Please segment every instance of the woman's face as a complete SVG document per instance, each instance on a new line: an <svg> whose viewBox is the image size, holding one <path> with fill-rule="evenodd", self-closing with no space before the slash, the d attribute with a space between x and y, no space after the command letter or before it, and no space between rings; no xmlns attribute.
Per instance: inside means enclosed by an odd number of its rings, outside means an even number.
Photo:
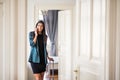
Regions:
<svg viewBox="0 0 120 80"><path fill-rule="evenodd" d="M37 28L38 32L42 32L43 28L43 24L42 23L38 23Z"/></svg>

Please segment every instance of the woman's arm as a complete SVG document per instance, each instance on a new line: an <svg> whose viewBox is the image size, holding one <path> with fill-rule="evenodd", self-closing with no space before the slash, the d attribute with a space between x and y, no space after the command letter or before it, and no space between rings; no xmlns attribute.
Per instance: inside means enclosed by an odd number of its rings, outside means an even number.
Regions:
<svg viewBox="0 0 120 80"><path fill-rule="evenodd" d="M36 29L34 29L36 30L29 33L29 38L30 46L34 46L36 44L37 38L37 34L38 36Z"/></svg>
<svg viewBox="0 0 120 80"><path fill-rule="evenodd" d="M34 36L34 32L30 32L29 34L29 38L30 46L35 46L35 43L33 41L35 34Z"/></svg>
<svg viewBox="0 0 120 80"><path fill-rule="evenodd" d="M33 40L34 44L36 44L37 38L36 34Z"/></svg>
<svg viewBox="0 0 120 80"><path fill-rule="evenodd" d="M47 51L46 49L46 54L49 61L54 61L54 59L50 57L49 56Z"/></svg>
<svg viewBox="0 0 120 80"><path fill-rule="evenodd" d="M36 44L38 33L37 32L37 28L35 28L35 36L33 40L34 43Z"/></svg>

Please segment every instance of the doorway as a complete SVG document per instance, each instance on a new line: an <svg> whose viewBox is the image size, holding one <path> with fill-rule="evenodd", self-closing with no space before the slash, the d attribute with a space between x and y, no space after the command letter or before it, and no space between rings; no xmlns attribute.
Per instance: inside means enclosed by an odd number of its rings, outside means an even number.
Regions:
<svg viewBox="0 0 120 80"><path fill-rule="evenodd" d="M66 5L65 7L56 6L56 8L54 5L54 8L50 6L46 8L46 6L38 7L40 6L31 3L34 3L30 0L29 2L28 0L28 15L27 22L28 20L27 24L28 22L27 30L27 34L29 34L29 32L34 30L35 23L39 20L42 19L42 14L39 12L42 10L60 10L58 14L59 15L58 18L58 38L57 53L58 56L51 56L55 59L55 63L54 68L57 69L58 69L58 79L61 80L69 80L72 78L68 76L72 75L71 72L71 67L68 68L67 66L69 66L67 65L71 66L71 51L70 53L71 47L70 48L71 44L71 37L70 32L71 34L72 20L72 12L73 8L72 10L71 6ZM30 66L28 63L28 71L27 69L28 73L27 71L28 76L28 80L33 80L34 78L32 74L32 71ZM30 39L27 39L27 51L28 55L26 56L29 56L29 49L30 49L29 45L29 41L28 40ZM48 40L48 44L50 42L49 38ZM66 77L62 77L64 76L66 75ZM69 73L69 74L67 73L68 71ZM68 56L67 58L65 57ZM63 61L64 59L64 63ZM64 71L64 75L63 73Z"/></svg>

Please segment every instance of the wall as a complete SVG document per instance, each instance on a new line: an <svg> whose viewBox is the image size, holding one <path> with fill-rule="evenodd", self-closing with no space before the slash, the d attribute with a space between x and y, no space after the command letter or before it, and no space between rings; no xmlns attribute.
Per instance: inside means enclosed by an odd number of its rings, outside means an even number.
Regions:
<svg viewBox="0 0 120 80"><path fill-rule="evenodd" d="M120 69L119 65L120 67L120 61L119 63L120 55L119 56L120 51L119 53L120 47L120 42L119 38L120 40L119 33L120 35L119 31L120 33L119 29L120 31L120 25L119 21L120 15L119 16L120 12L120 7L119 9L120 1L118 0L107 0L107 7L108 5L107 10L107 14L108 12L107 17L107 21L108 21L107 23L109 35L109 41L108 45L109 43L108 58L108 67L105 69L108 69L107 75L107 79L105 80L118 80L120 79L119 77L120 73Z"/></svg>
<svg viewBox="0 0 120 80"><path fill-rule="evenodd" d="M1 59L0 62L0 67L1 65L0 70L1 68L0 73L0 79L3 80L9 80L10 78L10 67L11 69L10 61L11 63L10 58L10 30L9 32L10 28L9 25L10 27L10 16L9 18L10 14L10 11L9 13L10 9L10 5L9 2L10 4L9 0L8 1L4 0L5 1L1 0L0 1L0 25L1 23L0 28L1 28L0 31L0 37L1 35L0 40L0 50L1 48L0 53L1 57L0 58Z"/></svg>
<svg viewBox="0 0 120 80"><path fill-rule="evenodd" d="M120 0L117 0L117 26L116 24L117 28L116 35L117 36L116 41L116 80L120 80L120 21L119 23L120 19Z"/></svg>
<svg viewBox="0 0 120 80"><path fill-rule="evenodd" d="M0 53L2 57L1 60L0 65L2 70L0 70L0 80L26 80L26 57L25 42L26 38L25 40L26 34L25 36L26 20L26 1L24 0L4 0L2 1L0 0L0 13L2 13L2 15L0 19L0 23L4 25L2 25L0 26L1 30L0 32L1 36L0 40L1 44L0 42L1 46L0 44L1 51Z"/></svg>
<svg viewBox="0 0 120 80"><path fill-rule="evenodd" d="M1 31L0 37L1 35L0 42L0 54L1 56L0 57L1 61L0 59L0 64L2 64L3 64L3 3L4 2L0 1L0 25L1 23L0 28L0 33ZM0 79L3 79L3 66L1 65L0 68L0 72L1 70L0 75Z"/></svg>

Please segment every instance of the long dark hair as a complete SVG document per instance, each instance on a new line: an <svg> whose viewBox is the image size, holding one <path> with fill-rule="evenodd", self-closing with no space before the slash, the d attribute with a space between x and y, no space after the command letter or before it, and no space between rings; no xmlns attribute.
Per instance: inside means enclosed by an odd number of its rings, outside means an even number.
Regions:
<svg viewBox="0 0 120 80"><path fill-rule="evenodd" d="M35 26L37 29L37 25L40 23L44 24L43 25L43 28L42 32L44 39L45 43L47 41L47 37L45 29L45 25L44 21L40 20L36 23L36 26Z"/></svg>

